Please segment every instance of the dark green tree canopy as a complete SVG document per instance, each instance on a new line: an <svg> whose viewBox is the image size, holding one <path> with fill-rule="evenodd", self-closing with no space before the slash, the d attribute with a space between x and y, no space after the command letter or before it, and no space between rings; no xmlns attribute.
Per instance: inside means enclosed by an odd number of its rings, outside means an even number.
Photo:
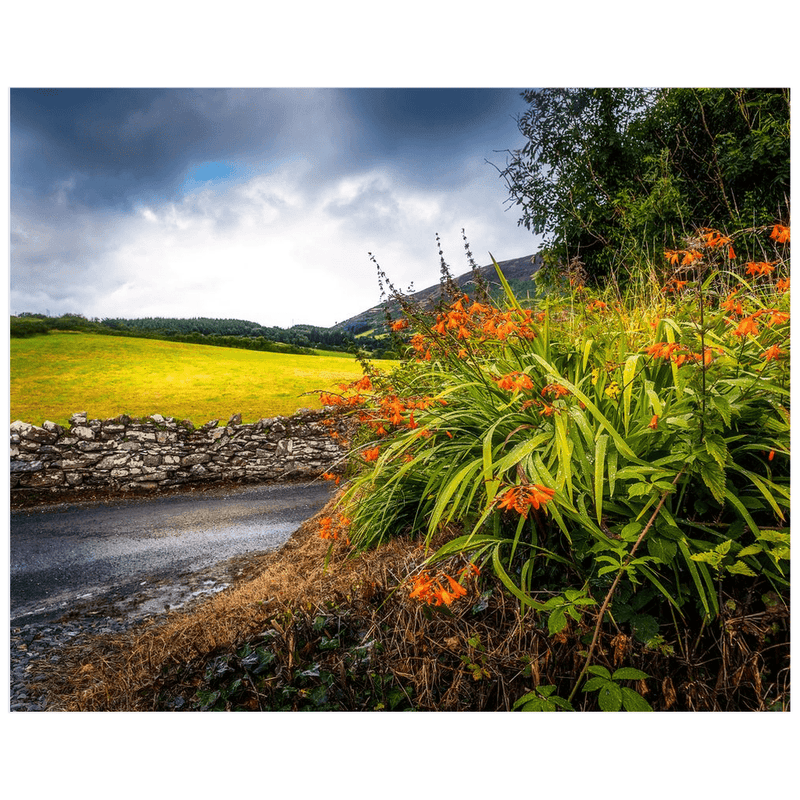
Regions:
<svg viewBox="0 0 800 800"><path fill-rule="evenodd" d="M520 224L544 238L545 249L551 258L564 262L577 255L595 278L607 275L627 247L635 246L652 254L674 245L698 226L730 230L789 222L790 127L788 89L735 89L547 88L522 93L530 108L518 119L519 128L528 141L522 149L510 152L506 168L501 173L509 188L510 200L521 208Z"/></svg>

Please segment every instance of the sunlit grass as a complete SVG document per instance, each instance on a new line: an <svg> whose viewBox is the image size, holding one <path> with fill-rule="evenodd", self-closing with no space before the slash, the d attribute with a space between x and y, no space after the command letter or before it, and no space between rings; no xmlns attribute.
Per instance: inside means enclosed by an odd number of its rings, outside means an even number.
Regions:
<svg viewBox="0 0 800 800"><path fill-rule="evenodd" d="M290 414L302 407L320 408L318 395L305 392L333 389L338 382L349 382L361 376L361 367L352 357L291 355L144 339L76 333L52 333L46 336L11 340L10 417L39 425L46 419L64 425L76 411L87 411L90 418L111 418L123 413L138 417L156 413L202 424L216 417L224 421L239 412L246 423L265 417Z"/></svg>

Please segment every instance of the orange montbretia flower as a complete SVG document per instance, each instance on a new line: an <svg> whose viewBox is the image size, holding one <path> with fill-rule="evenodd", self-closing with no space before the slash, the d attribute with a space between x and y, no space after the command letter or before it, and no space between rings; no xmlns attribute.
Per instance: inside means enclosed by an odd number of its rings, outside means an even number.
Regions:
<svg viewBox="0 0 800 800"><path fill-rule="evenodd" d="M790 228L776 223L770 235L770 238L774 239L781 244L790 242Z"/></svg>
<svg viewBox="0 0 800 800"><path fill-rule="evenodd" d="M433 577L424 571L412 579L412 589L409 595L409 599L416 599L436 606L449 605L455 600L466 595L468 591L450 575L443 574L439 577ZM447 581L449 588L442 582Z"/></svg>
<svg viewBox="0 0 800 800"><path fill-rule="evenodd" d="M649 423L648 427L654 430L657 429L658 423L659 418L658 415L654 415L651 419L650 423Z"/></svg>
<svg viewBox="0 0 800 800"><path fill-rule="evenodd" d="M790 290L790 278L786 278L784 279L779 279L775 287L778 292L785 292Z"/></svg>
<svg viewBox="0 0 800 800"><path fill-rule="evenodd" d="M767 262L748 262L746 266L746 274L757 276L763 276L771 274L775 269L774 264Z"/></svg>
<svg viewBox="0 0 800 800"><path fill-rule="evenodd" d="M380 453L380 447L376 447L365 451L364 450L363 457L366 462L376 461Z"/></svg>
<svg viewBox="0 0 800 800"><path fill-rule="evenodd" d="M763 353L762 357L765 361L774 360L778 360L785 352L776 345L774 345L769 348Z"/></svg>
<svg viewBox="0 0 800 800"><path fill-rule="evenodd" d="M766 324L770 327L775 324L782 324L786 322L790 319L790 314L776 309L763 309L752 316L756 317L764 314L769 314L769 318Z"/></svg>
<svg viewBox="0 0 800 800"><path fill-rule="evenodd" d="M604 302L599 300L594 300L588 304L586 308L587 311L592 311L596 310L604 314L608 309L608 305Z"/></svg>
<svg viewBox="0 0 800 800"><path fill-rule="evenodd" d="M509 509L515 509L521 516L526 517L530 506L537 510L546 505L554 496L555 490L536 484L524 484L510 487L499 496L498 508Z"/></svg>
<svg viewBox="0 0 800 800"><path fill-rule="evenodd" d="M645 349L645 353L653 356L657 358L662 358L669 361L673 356L674 351L682 348L682 346L678 343L659 342Z"/></svg>
<svg viewBox="0 0 800 800"><path fill-rule="evenodd" d="M756 322L755 316L745 317L733 332L735 336L744 336L750 334L755 335L759 333L759 328Z"/></svg>
<svg viewBox="0 0 800 800"><path fill-rule="evenodd" d="M391 324L391 331L400 331L409 328L409 323L407 319L401 319L396 321Z"/></svg>
<svg viewBox="0 0 800 800"><path fill-rule="evenodd" d="M720 307L730 313L734 313L740 316L743 316L743 308L741 302L737 298L737 292L734 291L726 300L720 303Z"/></svg>
<svg viewBox="0 0 800 800"><path fill-rule="evenodd" d="M548 394L554 399L570 394L569 390L564 387L557 384L549 384L541 391L541 395L544 396Z"/></svg>
<svg viewBox="0 0 800 800"><path fill-rule="evenodd" d="M662 292L669 293L681 291L687 284L689 282L684 280L683 281L672 278L666 283L662 289Z"/></svg>
<svg viewBox="0 0 800 800"><path fill-rule="evenodd" d="M336 522L330 517L324 517L320 519L320 538L328 540L337 540L341 534L349 545L350 540L346 533L346 528L351 524L352 520L346 517L342 517Z"/></svg>
<svg viewBox="0 0 800 800"><path fill-rule="evenodd" d="M730 237L725 236L715 229L703 228L702 231L701 237L705 246L712 247L720 247L726 245L730 245L731 241Z"/></svg>
<svg viewBox="0 0 800 800"><path fill-rule="evenodd" d="M526 374L516 371L497 378L493 378L497 384L499 388L507 390L514 390L533 389L534 385L530 377Z"/></svg>

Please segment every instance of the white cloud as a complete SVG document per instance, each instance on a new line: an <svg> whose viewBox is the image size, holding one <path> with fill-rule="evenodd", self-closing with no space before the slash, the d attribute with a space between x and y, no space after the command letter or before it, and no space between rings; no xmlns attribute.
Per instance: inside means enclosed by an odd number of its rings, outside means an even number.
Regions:
<svg viewBox="0 0 800 800"><path fill-rule="evenodd" d="M467 270L460 231L465 227L478 263L487 263L489 249L500 260L534 252L534 237L516 226L516 217L503 211L504 190L492 168L476 169L455 192L404 185L390 171L377 169L314 183L314 172L307 162L295 162L238 184L224 184L191 193L178 202L145 205L121 218L82 211L70 218L82 220L81 231L92 231L92 242L80 241L80 257L69 267L70 250L61 257L62 268L50 272L44 285L47 294L15 289L11 297L11 311L43 311L45 301L52 314L77 311L92 317L191 316L234 317L285 327L298 322L329 326L379 302L375 268L367 253L372 252L398 289L413 281L417 290L438 281L439 261L434 235L441 234L446 259L456 275ZM43 222L40 215L37 236L54 242L66 222ZM31 236L31 227L18 214L19 247L25 248L24 235Z"/></svg>

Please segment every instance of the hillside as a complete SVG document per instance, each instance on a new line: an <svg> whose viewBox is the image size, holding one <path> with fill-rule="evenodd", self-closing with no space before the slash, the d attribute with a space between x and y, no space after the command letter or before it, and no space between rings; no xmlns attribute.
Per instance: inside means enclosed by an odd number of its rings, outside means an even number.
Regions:
<svg viewBox="0 0 800 800"><path fill-rule="evenodd" d="M534 276L542 264L541 256L536 254L498 262L501 270L515 292L524 296L525 292L535 293ZM342 331L354 335L372 331L379 333L384 324L384 310L382 305L377 305L333 326L331 331ZM438 283L407 296L412 302L423 307L433 307L440 295L442 287ZM493 297L499 297L503 292L493 264L478 268L479 273L486 281ZM466 292L470 292L474 277L471 270L454 278L455 283ZM399 310L396 302L391 302L389 307L393 317L399 316Z"/></svg>

